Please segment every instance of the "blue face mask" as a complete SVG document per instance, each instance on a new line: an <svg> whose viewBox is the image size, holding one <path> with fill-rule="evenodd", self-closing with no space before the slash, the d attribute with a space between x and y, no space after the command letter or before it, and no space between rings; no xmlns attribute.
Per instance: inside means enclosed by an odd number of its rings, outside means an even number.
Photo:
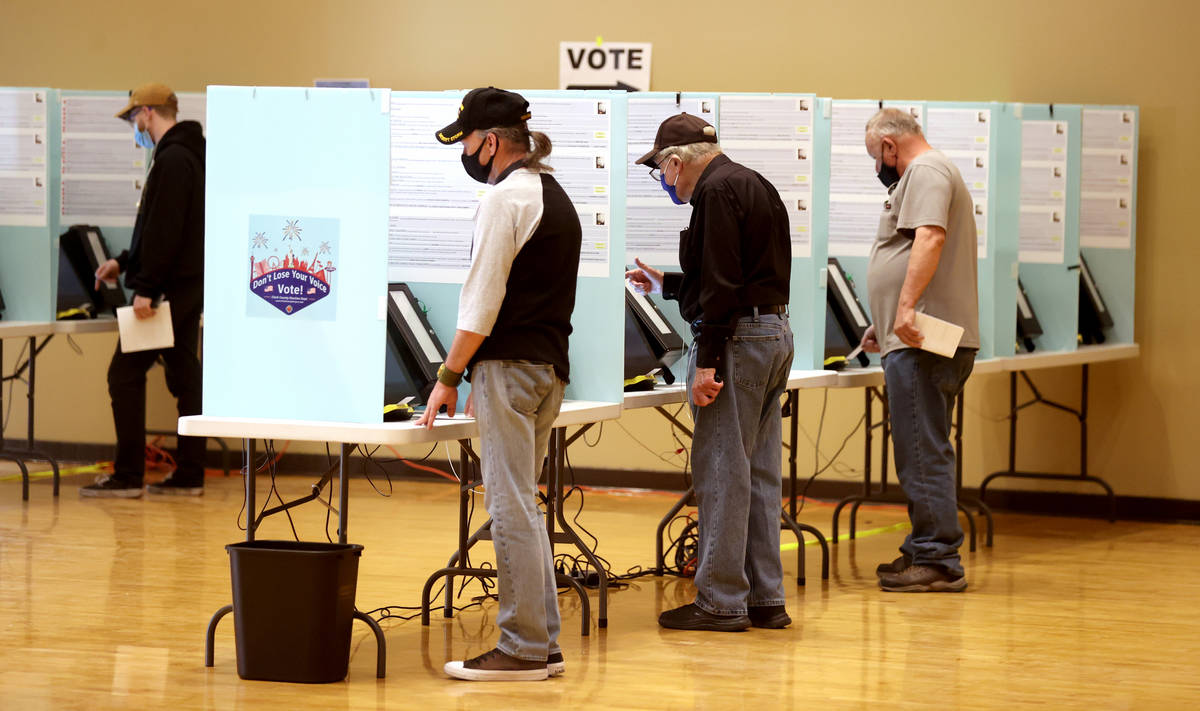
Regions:
<svg viewBox="0 0 1200 711"><path fill-rule="evenodd" d="M137 125L136 118L129 117L135 133L135 142L137 146L146 149L153 149L155 145L154 141L148 129L143 130L139 130Z"/></svg>
<svg viewBox="0 0 1200 711"><path fill-rule="evenodd" d="M665 174L665 170L660 173L660 182L664 191L666 192L675 205L682 205L687 202L683 200L677 195L676 186L670 185L666 182Z"/></svg>
<svg viewBox="0 0 1200 711"><path fill-rule="evenodd" d="M146 149L153 149L155 144L151 135L148 130L135 130L135 143L140 147Z"/></svg>

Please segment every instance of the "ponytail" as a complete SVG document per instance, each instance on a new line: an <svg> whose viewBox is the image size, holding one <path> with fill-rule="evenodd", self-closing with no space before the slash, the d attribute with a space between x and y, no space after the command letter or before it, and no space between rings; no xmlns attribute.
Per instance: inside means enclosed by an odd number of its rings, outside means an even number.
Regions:
<svg viewBox="0 0 1200 711"><path fill-rule="evenodd" d="M552 150L552 142L546 134L538 131L530 131L525 123L515 126L487 129L486 132L496 134L500 140L505 141L523 149L526 154L523 160L524 167L534 172L552 172L553 168L545 162Z"/></svg>
<svg viewBox="0 0 1200 711"><path fill-rule="evenodd" d="M525 167L536 172L552 172L554 169L543 161L550 155L552 148L552 144L549 138L545 133L534 131L529 134L532 144L532 148L525 160Z"/></svg>

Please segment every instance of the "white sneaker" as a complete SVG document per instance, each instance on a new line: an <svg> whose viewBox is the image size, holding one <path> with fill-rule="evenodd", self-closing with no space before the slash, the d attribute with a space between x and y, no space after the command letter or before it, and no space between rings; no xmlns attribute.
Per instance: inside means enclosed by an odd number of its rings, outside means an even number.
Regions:
<svg viewBox="0 0 1200 711"><path fill-rule="evenodd" d="M497 649L493 649L470 660L449 662L444 665L444 672L453 678L472 681L538 681L547 679L549 674L547 664L540 662L523 660L512 657Z"/></svg>

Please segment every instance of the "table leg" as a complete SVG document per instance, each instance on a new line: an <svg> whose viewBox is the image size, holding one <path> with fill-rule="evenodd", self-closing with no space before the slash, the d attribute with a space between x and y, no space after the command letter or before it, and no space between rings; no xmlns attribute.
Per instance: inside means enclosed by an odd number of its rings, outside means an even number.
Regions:
<svg viewBox="0 0 1200 711"><path fill-rule="evenodd" d="M339 515L338 542L342 544L347 543L348 510L349 486L349 478L346 470L354 446L346 443L340 443L339 470Z"/></svg>
<svg viewBox="0 0 1200 711"><path fill-rule="evenodd" d="M246 510L246 541L254 541L257 524L256 519L256 501L255 496L256 462L255 442L253 438L243 439L244 455L245 460L244 479Z"/></svg>
<svg viewBox="0 0 1200 711"><path fill-rule="evenodd" d="M1115 492L1105 480L1088 474L1088 435L1087 426L1089 383L1089 365L1085 363L1082 367L1080 407L1076 409L1066 406L1043 397L1027 373L1022 370L1019 374L1033 393L1033 399L1028 402L1017 404L1017 371L1010 373L1010 400L1009 455L1008 470L991 473L981 481L979 499L984 501L988 485L995 479L1003 477L1042 480L1083 481L1098 485L1104 490L1108 500L1108 520L1114 523L1116 519L1116 507ZM1080 427L1079 474L1068 474L1018 471L1016 467L1017 418L1019 410L1037 404L1041 404L1075 415Z"/></svg>

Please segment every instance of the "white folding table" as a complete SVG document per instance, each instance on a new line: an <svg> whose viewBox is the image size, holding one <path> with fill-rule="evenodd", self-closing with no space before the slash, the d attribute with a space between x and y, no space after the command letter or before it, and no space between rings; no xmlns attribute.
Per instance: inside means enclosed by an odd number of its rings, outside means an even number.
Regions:
<svg viewBox="0 0 1200 711"><path fill-rule="evenodd" d="M276 439L339 442L338 483L338 542L347 543L349 478L347 474L348 459L357 444L402 446L455 440L459 443L462 466L459 513L459 546L448 566L434 573L426 583L422 599L422 623L429 625L430 591L435 580L446 578L446 617L452 616L451 592L453 576L495 577L495 569L468 568L466 552L475 541L485 539L489 523L471 535L467 516L470 491L480 483L473 476L475 457L469 441L480 433L476 421L461 414L454 417L439 416L430 431L411 422L372 424L210 416L203 415L179 418L179 435L240 438L244 444L245 507L247 512L246 540L253 541L261 518L316 498L325 479L315 486L312 495L268 511L255 518L255 441ZM552 542L572 542L597 565L601 579L600 602L602 617L606 623L606 582L602 567L562 515L561 464L563 452L554 448L566 427L589 424L619 417L622 408L620 404L565 400L553 428L547 486L547 528ZM559 583L574 588L581 598L582 634L587 635L590 629L590 607L586 592L578 582L568 576L560 576ZM214 614L207 629L205 659L206 666L213 666L213 641L217 622L233 609L227 604ZM377 676L384 677L385 647L382 632L374 620L356 611L355 617L367 623L375 633L379 650ZM556 521L562 532L555 531Z"/></svg>

